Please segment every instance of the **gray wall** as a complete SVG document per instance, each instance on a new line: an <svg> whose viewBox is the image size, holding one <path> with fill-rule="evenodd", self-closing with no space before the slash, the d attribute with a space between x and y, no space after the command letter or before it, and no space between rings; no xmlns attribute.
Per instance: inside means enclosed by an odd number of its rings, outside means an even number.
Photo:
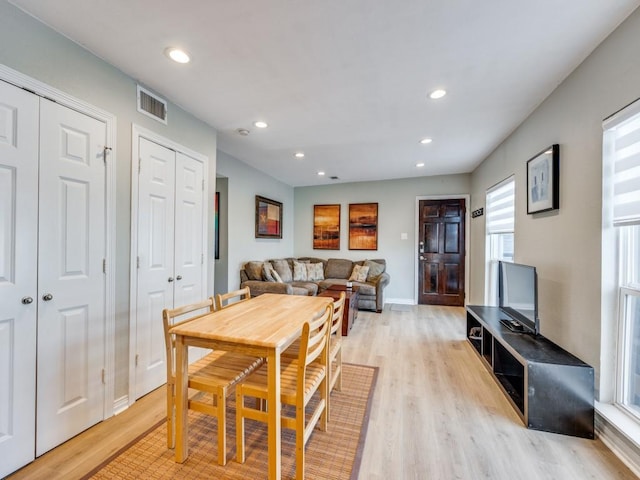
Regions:
<svg viewBox="0 0 640 480"><path fill-rule="evenodd" d="M129 347L129 277L131 178L131 132L133 122L209 157L210 161L209 172L210 184L214 186L216 150L216 131L174 105L169 104L169 125L164 125L138 113L136 109L136 82L119 71L67 39L2 0L0 4L0 63L113 114L117 117L116 176L117 197L116 202L116 353L116 368L115 377L116 399L128 393ZM212 268L207 277L211 280L213 276ZM207 291L213 291L210 284ZM208 205L213 209L211 200ZM210 257L214 254L211 248Z"/></svg>
<svg viewBox="0 0 640 480"><path fill-rule="evenodd" d="M219 150L217 160L217 172L228 179L228 231L227 284L229 290L238 289L240 283L239 272L242 265L248 261L292 256L294 240L294 193L293 188L234 158ZM256 194L283 203L283 239L255 239L255 198Z"/></svg>
<svg viewBox="0 0 640 480"><path fill-rule="evenodd" d="M514 173L516 181L515 254L516 262L536 265L539 273L539 304L542 333L596 368L597 373L612 370L613 355L608 347L601 351L601 334L612 336L614 309L605 308L601 316L602 162L602 120L620 109L640 96L640 11L636 11L615 31L534 111L526 121L495 150L472 174L472 209L484 206L486 189ZM549 214L526 215L526 160L553 143L560 143L560 209ZM482 303L484 296L484 221L472 220L471 271L471 303ZM609 396L612 384L601 384L601 395Z"/></svg>
<svg viewBox="0 0 640 480"><path fill-rule="evenodd" d="M214 289L214 294L223 293L230 291L228 287L228 253L229 243L228 232L229 223L228 200L228 178L219 176L216 179L216 186L215 191L220 193L219 218L219 259L215 260ZM214 244L212 241L212 248L214 248Z"/></svg>
<svg viewBox="0 0 640 480"><path fill-rule="evenodd" d="M385 302L414 303L416 266L415 250L416 220L416 198L420 196L429 196L467 194L470 192L470 176L466 174L444 176L424 177L374 182L366 182L310 187L299 187L295 189L295 256L313 256L321 258L345 258L358 260L369 258L384 258L387 262L387 270L391 278L390 284L385 291ZM378 202L378 251L348 250L348 204L353 203ZM313 250L313 204L341 204L341 233L340 250ZM401 240L401 233L407 233L407 240Z"/></svg>

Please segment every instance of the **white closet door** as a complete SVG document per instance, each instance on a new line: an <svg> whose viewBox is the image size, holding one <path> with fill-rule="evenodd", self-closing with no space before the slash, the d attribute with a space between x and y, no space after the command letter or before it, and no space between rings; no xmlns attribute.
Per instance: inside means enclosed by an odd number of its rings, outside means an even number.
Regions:
<svg viewBox="0 0 640 480"><path fill-rule="evenodd" d="M102 376L104 361L105 281L103 266L105 255L105 169L103 150L106 138L106 124L44 99L41 103L40 132L40 168L38 305L37 413L36 455L40 455L103 419L104 391Z"/></svg>
<svg viewBox="0 0 640 480"><path fill-rule="evenodd" d="M174 275L174 219L175 187L175 152L141 137L139 143L140 167L138 181L138 260L136 338L136 399L166 382L165 349L162 322L162 309L173 307Z"/></svg>
<svg viewBox="0 0 640 480"><path fill-rule="evenodd" d="M204 252L203 237L205 226L203 219L204 198L203 171L204 167L202 163L177 151L176 156L176 181L175 244L175 269L176 279L174 301L175 307L201 301L205 297L203 277L204 265Z"/></svg>
<svg viewBox="0 0 640 480"><path fill-rule="evenodd" d="M36 335L37 289L38 127L38 97L0 80L0 460L0 479L34 459L35 442Z"/></svg>

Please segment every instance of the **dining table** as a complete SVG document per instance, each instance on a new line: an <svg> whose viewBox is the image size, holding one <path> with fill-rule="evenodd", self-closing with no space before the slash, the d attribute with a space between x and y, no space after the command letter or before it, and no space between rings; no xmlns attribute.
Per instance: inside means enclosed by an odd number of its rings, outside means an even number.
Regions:
<svg viewBox="0 0 640 480"><path fill-rule="evenodd" d="M264 294L219 310L206 314L172 328L170 332L175 335L176 355L176 433L175 462L182 463L188 458L188 349L190 345L214 349L239 352L267 359L268 391L268 415L267 432L268 454L268 479L273 480L281 480L281 437L280 356L301 334L304 323L322 314L332 298L322 297L274 294Z"/></svg>

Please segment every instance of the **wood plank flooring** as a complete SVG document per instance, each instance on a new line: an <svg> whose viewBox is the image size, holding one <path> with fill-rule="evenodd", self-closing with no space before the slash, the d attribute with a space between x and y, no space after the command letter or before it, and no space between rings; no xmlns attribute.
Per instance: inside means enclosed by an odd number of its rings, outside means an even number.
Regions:
<svg viewBox="0 0 640 480"><path fill-rule="evenodd" d="M463 308L421 306L399 309L387 305L381 314L360 312L352 330L344 340L343 361L379 366L380 369L359 478L363 480L413 479L446 480L454 479L537 480L624 480L637 478L601 441L582 439L526 429L465 338L465 313ZM145 397L121 414L98 425L53 450L11 476L7 480L32 479L54 480L79 478L163 417L165 408L164 388Z"/></svg>

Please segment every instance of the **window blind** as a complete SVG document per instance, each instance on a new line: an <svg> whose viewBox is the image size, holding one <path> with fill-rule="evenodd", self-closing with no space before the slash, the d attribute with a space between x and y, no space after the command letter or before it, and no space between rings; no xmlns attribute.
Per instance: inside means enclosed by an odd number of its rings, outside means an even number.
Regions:
<svg viewBox="0 0 640 480"><path fill-rule="evenodd" d="M515 178L512 176L487 191L486 198L486 231L487 235L501 233L510 233L514 232L515 201Z"/></svg>
<svg viewBox="0 0 640 480"><path fill-rule="evenodd" d="M605 147L605 154L609 159L611 166L611 180L613 211L613 226L640 224L640 100L635 103L626 108L604 123L605 133L604 143Z"/></svg>

